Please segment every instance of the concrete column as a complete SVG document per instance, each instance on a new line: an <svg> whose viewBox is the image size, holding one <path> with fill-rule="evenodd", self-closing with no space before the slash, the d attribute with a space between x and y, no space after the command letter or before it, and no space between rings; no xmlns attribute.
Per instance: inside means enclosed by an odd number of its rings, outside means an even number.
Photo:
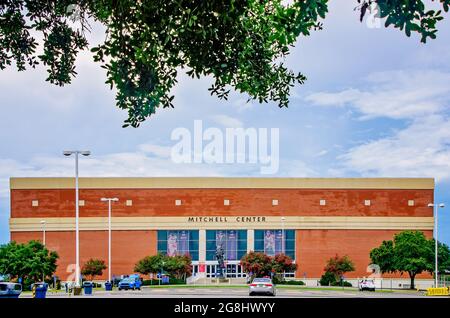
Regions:
<svg viewBox="0 0 450 318"><path fill-rule="evenodd" d="M254 231L253 229L249 229L248 231L247 229L247 252L254 251Z"/></svg>
<svg viewBox="0 0 450 318"><path fill-rule="evenodd" d="M205 262L206 260L206 230L199 230L199 262Z"/></svg>

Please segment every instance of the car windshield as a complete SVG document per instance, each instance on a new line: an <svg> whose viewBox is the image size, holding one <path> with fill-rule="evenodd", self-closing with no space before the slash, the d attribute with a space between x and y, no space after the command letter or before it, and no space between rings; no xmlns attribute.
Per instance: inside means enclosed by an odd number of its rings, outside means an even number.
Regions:
<svg viewBox="0 0 450 318"><path fill-rule="evenodd" d="M255 278L253 281L253 283L269 283L272 281L268 278Z"/></svg>

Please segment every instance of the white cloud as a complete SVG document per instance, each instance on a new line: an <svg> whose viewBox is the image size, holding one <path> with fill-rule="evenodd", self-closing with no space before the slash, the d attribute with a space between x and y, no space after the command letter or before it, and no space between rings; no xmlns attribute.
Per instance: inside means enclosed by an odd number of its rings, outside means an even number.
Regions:
<svg viewBox="0 0 450 318"><path fill-rule="evenodd" d="M392 136L375 140L353 148L339 158L346 169L357 172L364 176L416 177L435 177L441 180L450 179L450 119L439 115L435 115L424 118L415 120L411 125L404 129L398 131Z"/></svg>
<svg viewBox="0 0 450 318"><path fill-rule="evenodd" d="M169 146L162 146L154 144L143 144L138 146L138 149L143 152L146 153L152 154L158 157L161 157L166 158L170 157L171 151L171 147Z"/></svg>
<svg viewBox="0 0 450 318"><path fill-rule="evenodd" d="M79 163L80 177L178 177L199 176L203 177L214 176L261 176L260 170L261 164L225 164L189 163L179 164L172 161L170 157L170 147L153 144L142 144L137 147L137 152L127 152L113 153L80 158ZM32 157L27 161L0 158L0 198L9 198L9 177L74 177L74 158L70 157L41 155ZM312 176L316 173L304 163L298 160L288 160L283 161L278 175L293 176Z"/></svg>
<svg viewBox="0 0 450 318"><path fill-rule="evenodd" d="M238 94L234 99L232 102L233 107L239 112L242 112L254 108L256 102L252 100L248 100L248 98L242 97L243 93L242 94Z"/></svg>
<svg viewBox="0 0 450 318"><path fill-rule="evenodd" d="M212 116L213 121L223 126L224 127L230 128L243 127L243 123L239 119L226 115L216 115Z"/></svg>
<svg viewBox="0 0 450 318"><path fill-rule="evenodd" d="M443 110L449 100L450 88L450 73L438 71L430 70L428 71L393 71L373 73L364 80L371 87L365 90L355 89L353 88L334 93L326 92L321 92L308 95L305 100L319 106L328 106L341 107L347 105L357 110L361 115L360 119L367 119L379 117L385 117L397 119L408 119L437 113Z"/></svg>

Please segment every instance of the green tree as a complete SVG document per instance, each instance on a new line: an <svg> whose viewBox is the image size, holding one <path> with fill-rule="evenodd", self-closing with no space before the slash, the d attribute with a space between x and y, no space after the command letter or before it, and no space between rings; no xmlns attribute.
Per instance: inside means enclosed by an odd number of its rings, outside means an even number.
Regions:
<svg viewBox="0 0 450 318"><path fill-rule="evenodd" d="M244 93L251 99L261 102L274 101L281 107L287 107L291 87L306 80L305 75L288 70L283 62L299 36L308 36L312 30L322 29L322 20L328 11L328 0L296 0L287 5L281 0L258 1L216 0L203 1L181 0L149 0L145 1L125 0L57 0L51 1L12 0L0 2L0 70L14 64L20 70L35 66L41 61L47 68L48 74L47 81L62 86L69 83L76 74L75 63L78 51L90 49L86 34L90 28L90 21L99 22L106 27L105 41L91 50L94 54L94 60L106 69L107 84L116 88L116 105L129 113L124 125L136 127L155 112L158 107L173 107L171 90L177 83L177 72L184 68L190 77L210 76L215 81L209 89L211 94L226 99L231 89ZM357 0L361 21L372 3L379 4L379 15L386 20L385 27L392 25L409 35L413 32L420 34L424 43L429 38L436 38L436 23L443 18L440 10L432 9L421 0ZM43 54L37 54L38 42L36 34L41 35L43 40ZM440 0L440 5L447 13L450 0ZM75 26L70 20L76 21Z"/></svg>
<svg viewBox="0 0 450 318"><path fill-rule="evenodd" d="M248 273L252 273L252 277L258 277L267 276L284 273L285 272L291 272L296 270L297 266L290 257L284 254L278 254L272 257L265 254L265 253L252 251L247 253L241 258L240 263L244 272Z"/></svg>
<svg viewBox="0 0 450 318"><path fill-rule="evenodd" d="M428 240L422 232L418 231L404 231L395 235L393 240L385 241L378 247L371 250L370 254L371 262L380 266L381 273L407 272L411 281L410 286L411 290L415 288L415 279L416 275L426 272L433 273L435 264L434 243L434 239ZM442 243L438 243L439 271L449 270L450 266L450 251L448 246Z"/></svg>
<svg viewBox="0 0 450 318"><path fill-rule="evenodd" d="M161 270L169 274L169 276L180 279L192 275L192 258L188 255L184 255L168 256L162 253L157 254L152 256L148 256L138 261L135 266L134 271L141 274L146 275L153 273L157 273L161 271Z"/></svg>
<svg viewBox="0 0 450 318"><path fill-rule="evenodd" d="M151 273L156 273L161 271L165 257L162 253L158 253L157 255L149 256L147 256L137 262L134 269L135 272L140 273L144 275L147 275Z"/></svg>
<svg viewBox="0 0 450 318"><path fill-rule="evenodd" d="M94 280L95 276L101 276L103 272L103 270L107 268L106 264L105 266L105 261L97 259L93 259L91 258L84 264L81 270L81 274L87 277L90 281Z"/></svg>
<svg viewBox="0 0 450 318"><path fill-rule="evenodd" d="M440 274L445 273L450 270L450 250L449 246L443 243L439 242L438 243L438 270ZM435 242L434 238L429 240L429 244L431 245L431 249L433 250L433 256L432 254L433 259L432 261L434 265L435 260L434 258Z"/></svg>
<svg viewBox="0 0 450 318"><path fill-rule="evenodd" d="M50 277L56 272L58 255L55 251L49 251L40 241L29 241L28 243L20 244L13 242L0 246L0 273L9 275L12 280L17 280L18 278L22 278L24 285L28 286L31 282L41 281L43 276L45 278Z"/></svg>
<svg viewBox="0 0 450 318"><path fill-rule="evenodd" d="M240 265L242 266L242 270L246 273L250 274L251 272L252 277L256 277L269 276L271 273L271 257L265 254L266 253L250 251L243 256L240 261Z"/></svg>
<svg viewBox="0 0 450 318"><path fill-rule="evenodd" d="M328 260L324 269L325 273L331 273L335 276L335 281L340 281L343 274L350 272L355 271L355 267L354 264L350 258L346 255L341 257L337 254L336 255Z"/></svg>
<svg viewBox="0 0 450 318"><path fill-rule="evenodd" d="M170 276L179 279L184 279L192 274L192 258L188 255L177 255L171 257L167 256L164 267L167 272L168 272Z"/></svg>
<svg viewBox="0 0 450 318"><path fill-rule="evenodd" d="M284 254L280 253L280 254L275 255L272 259L271 265L272 271L276 273L293 272L297 269L297 266L290 257Z"/></svg>

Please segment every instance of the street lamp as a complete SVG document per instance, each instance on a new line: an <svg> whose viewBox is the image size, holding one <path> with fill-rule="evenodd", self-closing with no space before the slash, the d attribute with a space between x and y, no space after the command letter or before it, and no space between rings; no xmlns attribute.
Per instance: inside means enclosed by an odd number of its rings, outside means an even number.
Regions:
<svg viewBox="0 0 450 318"><path fill-rule="evenodd" d="M117 198L101 198L102 203L103 202L108 202L108 281L111 282L111 222L112 206L112 202L116 202L120 200Z"/></svg>
<svg viewBox="0 0 450 318"><path fill-rule="evenodd" d="M46 243L46 227L45 229L46 222L45 220L41 220L40 222L42 226L43 236L43 244L45 247Z"/></svg>
<svg viewBox="0 0 450 318"><path fill-rule="evenodd" d="M438 206L439 208L443 208L446 206L442 203L439 204L429 203L427 207L434 208L434 221L435 221L434 225L434 229L435 249L435 286L437 289L438 285Z"/></svg>
<svg viewBox="0 0 450 318"><path fill-rule="evenodd" d="M75 156L75 193L76 195L75 199L76 213L75 217L76 247L76 258L75 281L76 279L75 286L80 288L80 277L79 254L79 198L78 175L78 158L80 154L84 156L88 156L91 154L90 151L71 150L69 151L63 151L63 156L71 156L73 153Z"/></svg>
<svg viewBox="0 0 450 318"><path fill-rule="evenodd" d="M286 218L285 217L281 217L282 227L282 254L285 254L285 222ZM283 270L283 280L285 276L285 273Z"/></svg>
<svg viewBox="0 0 450 318"><path fill-rule="evenodd" d="M281 217L282 229L282 253L285 254L285 222L286 218L285 217Z"/></svg>
<svg viewBox="0 0 450 318"><path fill-rule="evenodd" d="M43 234L43 244L45 248L46 242L46 235L45 228L46 222L45 220L41 220L40 222L42 226ZM42 282L44 282L45 278L45 274L43 271L42 278Z"/></svg>

